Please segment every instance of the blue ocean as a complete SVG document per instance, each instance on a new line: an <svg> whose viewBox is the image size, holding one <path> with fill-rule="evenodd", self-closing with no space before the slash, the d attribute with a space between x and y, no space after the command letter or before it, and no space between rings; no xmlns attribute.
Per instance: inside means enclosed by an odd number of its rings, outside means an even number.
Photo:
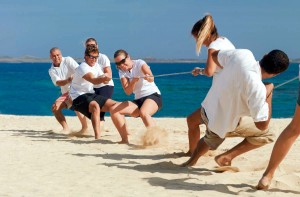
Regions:
<svg viewBox="0 0 300 197"><path fill-rule="evenodd" d="M27 115L47 116L52 115L51 108L52 103L60 94L60 88L53 85L49 76L48 71L51 63L0 63L0 114ZM198 63L148 63L154 75L174 74L175 75L156 77L155 82L161 91L163 99L163 108L155 114L155 117L185 117L199 107L207 92L211 85L212 78L201 76L194 77L190 74L180 74L191 70L195 67L204 67L204 64ZM298 90L298 79L279 87L274 90L273 101L273 118L285 118L292 117L295 108ZM299 72L298 64L292 63L287 71L267 81L273 83L277 86L297 76ZM121 101L133 99L133 96L127 96L124 92L118 79L114 79L115 91L113 97L114 100ZM118 78L118 72L112 62L113 78ZM74 116L74 112L66 109L63 114L67 115Z"/></svg>

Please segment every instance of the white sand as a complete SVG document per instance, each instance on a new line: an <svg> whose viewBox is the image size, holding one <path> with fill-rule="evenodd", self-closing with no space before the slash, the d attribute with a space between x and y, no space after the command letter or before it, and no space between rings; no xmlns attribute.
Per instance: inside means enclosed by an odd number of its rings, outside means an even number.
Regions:
<svg viewBox="0 0 300 197"><path fill-rule="evenodd" d="M200 159L195 167L189 168L180 167L177 165L186 161L188 157L179 158L172 153L176 152L187 151L188 147L186 122L184 118L157 118L157 124L168 132L168 143L161 146L142 149L140 145L140 137L145 130L141 119L127 118L130 129L132 133L129 137L131 145L124 145L116 144L120 137L110 119L107 117L106 126L109 132L101 132L102 139L95 141L93 137L83 138L69 138L64 134L50 132L60 130L60 126L53 117L0 115L0 196L143 196L181 196L229 196L233 195L250 196L300 196L300 161L299 156L300 140L297 141L276 173L270 191L258 191L254 189L266 166L270 156L273 144L268 145L240 156L233 161L232 165L239 168L240 172L229 172L217 173L214 169L215 165L214 156L225 151L240 142L242 138L227 139L217 151L211 152ZM270 123L278 135L290 121L290 119L273 119ZM74 130L79 130L80 124L76 117L67 117L68 125ZM90 132L92 135L92 127L90 123Z"/></svg>

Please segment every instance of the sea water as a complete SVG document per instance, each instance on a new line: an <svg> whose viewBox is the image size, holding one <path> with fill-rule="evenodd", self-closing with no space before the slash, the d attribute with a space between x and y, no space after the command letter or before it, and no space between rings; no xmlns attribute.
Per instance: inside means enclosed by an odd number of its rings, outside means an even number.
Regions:
<svg viewBox="0 0 300 197"><path fill-rule="evenodd" d="M48 71L51 63L0 63L0 114L29 115L34 115L45 116L52 115L51 108L52 103L60 94L60 88L54 86L49 76ZM195 67L204 67L204 64L196 63L148 63L152 71L155 76L166 74L178 73L178 75L156 77L155 82L161 91L163 100L163 108L155 114L155 117L186 117L200 106L211 85L212 78L204 76L199 76L195 77L190 74L179 74L190 71ZM298 91L298 85L299 81L296 80L275 89L273 96L273 113L272 117L277 118L283 118L292 117L294 112ZM115 66L112 62L112 69L115 86L113 99L119 101L132 100L134 95L128 96L124 93ZM284 82L297 76L299 72L298 64L291 64L288 70L281 74L273 78L265 81L274 83L275 86ZM74 115L74 111L65 110L62 112L66 115Z"/></svg>

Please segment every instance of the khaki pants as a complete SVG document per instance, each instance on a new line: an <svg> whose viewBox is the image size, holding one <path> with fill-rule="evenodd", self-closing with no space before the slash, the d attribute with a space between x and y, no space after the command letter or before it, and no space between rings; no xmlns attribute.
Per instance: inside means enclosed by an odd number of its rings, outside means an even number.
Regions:
<svg viewBox="0 0 300 197"><path fill-rule="evenodd" d="M275 136L273 132L272 132L268 129L264 130L260 130L256 127L254 122L252 118L246 116L241 118L235 130L227 133L225 137L226 138L221 138L216 134L209 129L207 125L208 125L208 121L207 117L203 108L201 108L201 117L203 122L206 126L206 133L204 137L204 140L211 149L214 150L218 148L227 137L241 137L245 138L248 142L254 145L263 145L274 142Z"/></svg>

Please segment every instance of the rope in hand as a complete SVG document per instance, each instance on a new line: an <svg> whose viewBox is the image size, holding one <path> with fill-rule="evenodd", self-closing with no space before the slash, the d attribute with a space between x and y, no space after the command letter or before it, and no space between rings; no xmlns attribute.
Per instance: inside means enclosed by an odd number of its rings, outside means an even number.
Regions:
<svg viewBox="0 0 300 197"><path fill-rule="evenodd" d="M194 72L197 74L203 75L204 68L195 67L193 71L181 72L165 74L157 75L153 76L155 75L150 75L146 76L134 77L137 78L154 77L159 77L172 76L186 74L192 74ZM273 92L273 90L278 88L299 78L299 76L298 76L296 77L295 77L280 84L274 87L273 89L268 96ZM117 80L120 78L111 78L113 79L117 79Z"/></svg>
<svg viewBox="0 0 300 197"><path fill-rule="evenodd" d="M183 72L171 73L167 74L155 75L156 76L152 75L145 76L133 77L135 78L139 78L152 77L156 77L154 78L160 77L171 76L178 75L187 74L191 74L191 71L186 71L188 72ZM121 79L119 78L111 78L114 79ZM131 79L130 77L129 79Z"/></svg>

